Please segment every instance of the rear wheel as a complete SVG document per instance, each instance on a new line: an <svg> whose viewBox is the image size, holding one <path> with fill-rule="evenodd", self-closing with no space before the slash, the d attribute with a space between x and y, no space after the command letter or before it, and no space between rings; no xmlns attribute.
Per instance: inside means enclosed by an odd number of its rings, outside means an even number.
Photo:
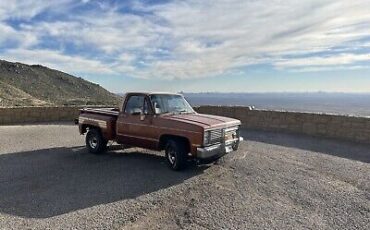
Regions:
<svg viewBox="0 0 370 230"><path fill-rule="evenodd" d="M100 131L96 129L90 129L87 134L86 137L86 146L89 152L95 154L99 154L105 151L107 146L107 143L108 141L104 139Z"/></svg>
<svg viewBox="0 0 370 230"><path fill-rule="evenodd" d="M185 168L187 164L187 157L186 146L184 142L179 140L169 140L166 145L165 150L166 156L166 160L170 168L177 171Z"/></svg>

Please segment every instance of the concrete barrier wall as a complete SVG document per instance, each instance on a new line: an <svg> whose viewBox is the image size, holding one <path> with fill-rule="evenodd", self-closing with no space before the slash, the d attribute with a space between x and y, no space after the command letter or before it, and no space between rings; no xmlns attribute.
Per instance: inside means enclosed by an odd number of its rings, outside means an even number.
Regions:
<svg viewBox="0 0 370 230"><path fill-rule="evenodd" d="M242 121L242 127L251 129L260 130L278 131L294 133L301 133L321 137L329 137L366 143L370 143L370 118L363 117L345 116L325 114L274 111L262 110L252 110L246 107L210 106L202 106L195 109L200 113L212 114L236 118ZM80 107L16 107L14 108L0 108L0 125L36 122L72 121L78 116Z"/></svg>
<svg viewBox="0 0 370 230"><path fill-rule="evenodd" d="M247 107L208 106L202 106L195 109L200 113L212 114L216 115L232 117L241 120L244 128L259 130L280 131L284 132L308 134L308 135L320 137L327 137L366 143L370 143L370 118L363 117L347 116L325 114L290 112L259 110L252 110Z"/></svg>
<svg viewBox="0 0 370 230"><path fill-rule="evenodd" d="M11 124L27 123L32 122L41 122L64 121L72 121L78 117L80 107L15 107L13 108L0 108L0 125Z"/></svg>

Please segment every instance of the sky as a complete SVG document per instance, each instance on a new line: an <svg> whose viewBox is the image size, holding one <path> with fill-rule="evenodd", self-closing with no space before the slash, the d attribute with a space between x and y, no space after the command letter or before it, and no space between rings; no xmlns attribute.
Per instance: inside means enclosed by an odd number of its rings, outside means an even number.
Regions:
<svg viewBox="0 0 370 230"><path fill-rule="evenodd" d="M121 92L141 90L150 91L221 92L299 92L317 91L340 92L370 92L370 0L185 0L177 1L157 0L118 1L108 0L11 0L0 0L0 59L41 65L60 70L99 84L113 92Z"/></svg>

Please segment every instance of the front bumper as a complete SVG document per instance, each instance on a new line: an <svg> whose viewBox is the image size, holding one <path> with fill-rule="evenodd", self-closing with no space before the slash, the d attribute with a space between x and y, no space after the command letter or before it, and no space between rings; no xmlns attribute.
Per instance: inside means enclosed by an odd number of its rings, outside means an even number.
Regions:
<svg viewBox="0 0 370 230"><path fill-rule="evenodd" d="M236 140L231 142L223 143L218 144L207 147L199 148L197 148L197 158L204 159L208 159L220 157L234 150L232 147L235 142L239 142L237 144L244 140L242 139L244 138L240 137Z"/></svg>

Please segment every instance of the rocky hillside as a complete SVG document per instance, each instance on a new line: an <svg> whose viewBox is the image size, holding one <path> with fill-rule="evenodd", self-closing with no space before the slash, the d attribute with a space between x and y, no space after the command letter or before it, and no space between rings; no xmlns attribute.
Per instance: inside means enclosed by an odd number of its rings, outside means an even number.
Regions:
<svg viewBox="0 0 370 230"><path fill-rule="evenodd" d="M14 63L0 60L0 107L15 106L32 106L55 105L114 105L118 103L119 97L98 85L62 72L39 65L28 65L20 63Z"/></svg>

